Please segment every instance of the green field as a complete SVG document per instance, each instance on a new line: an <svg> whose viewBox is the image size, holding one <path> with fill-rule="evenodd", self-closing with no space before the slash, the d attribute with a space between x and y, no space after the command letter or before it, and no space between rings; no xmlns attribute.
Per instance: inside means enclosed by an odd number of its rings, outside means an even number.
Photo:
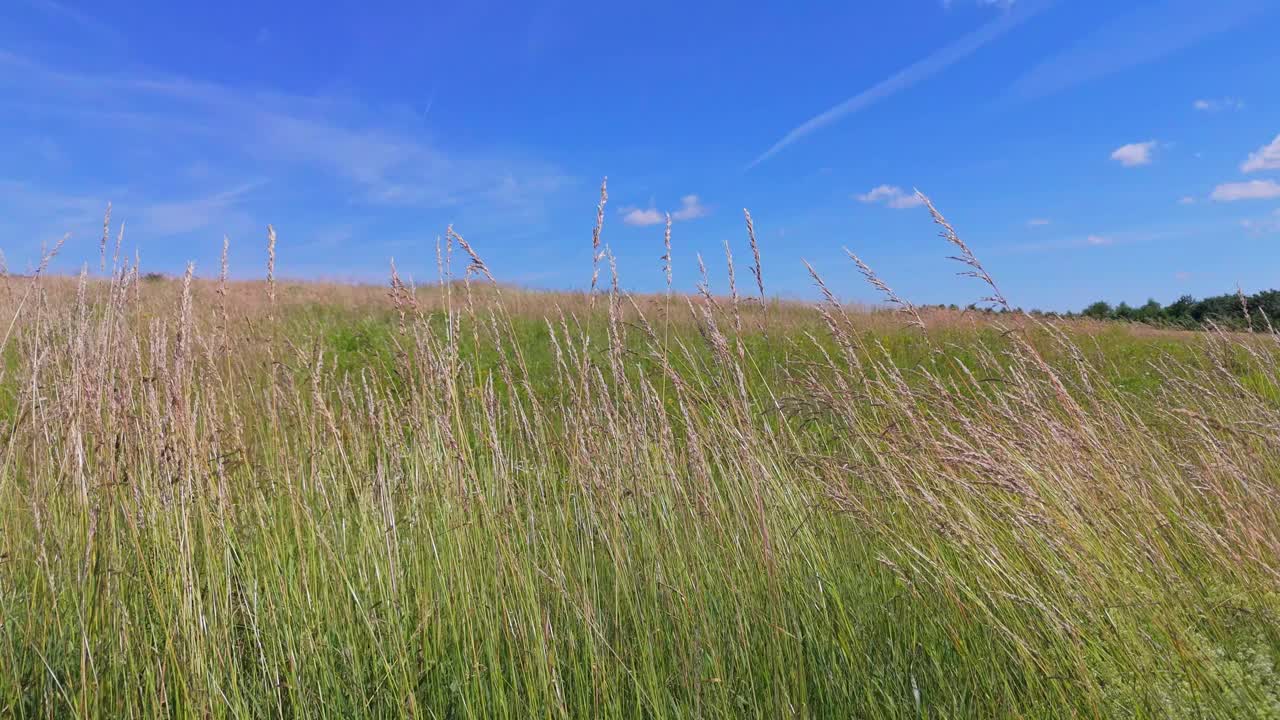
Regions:
<svg viewBox="0 0 1280 720"><path fill-rule="evenodd" d="M478 257L466 273L423 288L140 278L135 267L88 278L7 278L0 471L0 717L433 717L1280 718L1280 346L1271 335L1164 331L1113 324L941 311L856 311L832 301L811 306L763 299L748 268L717 294L630 297L610 282L605 261L596 293L537 293L491 284Z"/></svg>

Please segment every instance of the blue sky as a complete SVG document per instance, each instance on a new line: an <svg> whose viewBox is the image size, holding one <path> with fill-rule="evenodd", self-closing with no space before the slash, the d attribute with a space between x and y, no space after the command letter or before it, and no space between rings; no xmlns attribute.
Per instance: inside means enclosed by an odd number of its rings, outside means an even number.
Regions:
<svg viewBox="0 0 1280 720"><path fill-rule="evenodd" d="M715 289L724 290L723 241L729 240L744 269L749 257L741 210L751 208L761 243L768 291L785 296L814 296L800 259L811 261L846 300L875 301L841 248L859 253L900 293L917 302L971 302L983 293L956 272L911 188L927 192L986 263L1012 302L1030 308L1076 309L1097 298L1131 302L1280 286L1280 5L1272 0L1005 0L777 3L380 2L77 3L70 0L10 0L0 5L0 243L14 271L34 263L42 243L72 232L58 269L95 265L106 201L148 269L175 272L193 259L201 275L215 274L223 234L231 238L233 274L262 275L267 222L277 227L282 274L381 281L393 256L404 275L435 277L434 240L450 222L482 253L500 279L531 286L582 288L591 280L590 238L601 176L610 177L604 240L617 256L624 286L638 290L661 289L662 213L673 213L676 285L690 290L696 282L696 252L707 256Z"/></svg>

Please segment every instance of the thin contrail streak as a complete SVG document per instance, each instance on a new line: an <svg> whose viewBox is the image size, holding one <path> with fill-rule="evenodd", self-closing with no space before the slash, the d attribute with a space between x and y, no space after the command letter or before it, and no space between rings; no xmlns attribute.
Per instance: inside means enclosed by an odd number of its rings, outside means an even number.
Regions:
<svg viewBox="0 0 1280 720"><path fill-rule="evenodd" d="M997 104L1033 100L1159 60L1196 45L1215 35L1229 31L1276 7L1275 0L1218 0L1208 3L1198 0L1166 0L1140 6L1130 12L1115 17L1064 50L1029 69L1011 85Z"/></svg>
<svg viewBox="0 0 1280 720"><path fill-rule="evenodd" d="M779 141L749 164L746 169L750 170L801 138L846 116L860 111L941 71L1009 32L1053 5L1058 0L1044 0L1040 2L1020 3L983 27L902 70L876 85L812 118L789 132Z"/></svg>

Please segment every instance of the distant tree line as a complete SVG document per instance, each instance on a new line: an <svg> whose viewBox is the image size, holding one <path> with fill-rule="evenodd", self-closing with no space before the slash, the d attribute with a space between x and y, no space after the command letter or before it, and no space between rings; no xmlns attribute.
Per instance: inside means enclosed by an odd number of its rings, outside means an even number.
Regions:
<svg viewBox="0 0 1280 720"><path fill-rule="evenodd" d="M1246 295L1234 293L1199 299L1185 294L1172 303L1163 306L1153 298L1140 306L1134 307L1122 302L1114 307L1104 301L1095 302L1084 309L1079 315L1095 319L1125 321L1192 329L1201 327L1209 322L1231 329L1265 330L1269 322L1280 325L1280 290L1273 289Z"/></svg>
<svg viewBox="0 0 1280 720"><path fill-rule="evenodd" d="M1166 306L1153 299L1139 306L1131 306L1124 302L1114 306L1105 301L1094 302L1079 312L1050 312L1033 309L1028 313L1036 317L1077 318L1145 323L1150 325L1185 329L1198 329L1209 323L1233 330L1267 330L1269 321L1276 328L1280 328L1280 290L1273 289L1242 296L1239 292L1199 299L1186 294ZM970 304L963 310L971 312L1003 314L1007 311ZM958 305L923 305L928 308L959 310ZM1022 308L1014 308L1012 312L1021 313Z"/></svg>

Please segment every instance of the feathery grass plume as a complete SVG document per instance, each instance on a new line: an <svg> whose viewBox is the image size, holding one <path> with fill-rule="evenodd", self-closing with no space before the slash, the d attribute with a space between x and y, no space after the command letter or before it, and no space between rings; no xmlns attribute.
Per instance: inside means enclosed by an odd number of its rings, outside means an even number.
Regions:
<svg viewBox="0 0 1280 720"><path fill-rule="evenodd" d="M662 307L663 323L663 335L661 341L661 353L665 359L667 355L669 346L671 322L670 313L673 288L673 274L672 269L673 257L671 240L672 220L669 211L665 216L665 225L663 242L664 248L664 253L661 257L666 284L666 291ZM661 382L661 387L658 393L661 398L667 398L667 384L669 380L668 374L664 373ZM643 313L640 317L643 321Z"/></svg>
<svg viewBox="0 0 1280 720"><path fill-rule="evenodd" d="M453 286L454 278L452 257L454 253L454 239L451 225L445 235L443 261L440 266L442 272L441 281L444 288L444 301L446 310L447 330L447 340L451 359L456 356L457 344L460 338L460 313L456 312L453 300Z"/></svg>
<svg viewBox="0 0 1280 720"><path fill-rule="evenodd" d="M174 376L177 386L173 396L185 404L189 366L193 358L194 328L192 282L196 263L188 261L182 278L177 335Z"/></svg>
<svg viewBox="0 0 1280 720"><path fill-rule="evenodd" d="M736 272L729 240L725 240L723 244L725 249L728 279L731 302L731 309L734 322L735 342L740 359L743 353L742 344L742 323L739 302L740 298L736 285Z"/></svg>
<svg viewBox="0 0 1280 720"><path fill-rule="evenodd" d="M435 245L435 252L438 274L438 283L442 286L445 282L445 271L441 237L437 234Z"/></svg>
<svg viewBox="0 0 1280 720"><path fill-rule="evenodd" d="M276 302L276 283L275 278L276 248L277 236L272 224L267 225L267 272L266 277L269 303L271 311L274 313Z"/></svg>
<svg viewBox="0 0 1280 720"><path fill-rule="evenodd" d="M696 288L706 303L714 304L714 297L711 295L708 271L700 252L695 255L699 272L699 281Z"/></svg>
<svg viewBox="0 0 1280 720"><path fill-rule="evenodd" d="M823 297L823 302L818 303L815 307L832 337L839 347L845 360L851 368L861 368L863 364L858 351L857 333L851 324L843 304L835 296L816 269L805 259L800 260Z"/></svg>
<svg viewBox="0 0 1280 720"><path fill-rule="evenodd" d="M112 264L113 273L122 273L123 269L120 264L121 254L126 225L126 221L122 220L119 227L114 248ZM124 262L127 264L127 260Z"/></svg>
<svg viewBox="0 0 1280 720"><path fill-rule="evenodd" d="M27 288L15 309L9 325L6 330L4 337L0 341L0 354L6 349L15 327L25 308L27 301L38 286L41 277L72 235L67 232L56 242L52 248L42 247L40 260L28 283Z"/></svg>
<svg viewBox="0 0 1280 720"><path fill-rule="evenodd" d="M960 250L958 256L948 257L970 268L959 275L978 279L990 288L991 295L981 298L981 302L990 303L1009 311L1013 310L992 278L967 245L959 236L952 225L945 219L926 195L917 189L916 196L926 205L934 222L943 229L938 235Z"/></svg>
<svg viewBox="0 0 1280 720"><path fill-rule="evenodd" d="M76 313L82 326L87 322L89 309L87 294L88 276L89 272L87 263L82 263L80 272L77 277L76 295L75 302ZM83 327L77 339L78 340L83 340Z"/></svg>
<svg viewBox="0 0 1280 720"><path fill-rule="evenodd" d="M763 284L762 267L761 257L754 227L753 219L748 209L744 208L744 216L750 244L753 256L754 264L751 268L753 274L756 282L760 302L763 306L765 302L765 293Z"/></svg>
<svg viewBox="0 0 1280 720"><path fill-rule="evenodd" d="M725 251L728 283L729 285L731 302L736 307L739 297L736 286L736 275L731 248L728 240L724 240L723 244Z"/></svg>
<svg viewBox="0 0 1280 720"><path fill-rule="evenodd" d="M399 313L401 330L406 329L405 321L408 312L412 312L417 318L421 319L422 312L418 300L417 289L412 277L408 283L404 282L399 275L393 257L391 263L392 282L393 304Z"/></svg>
<svg viewBox="0 0 1280 720"><path fill-rule="evenodd" d="M227 285L229 270L229 237L224 234L221 252L219 272L216 293L218 298L217 319L219 326L219 333L225 346L228 325L227 294Z"/></svg>
<svg viewBox="0 0 1280 720"><path fill-rule="evenodd" d="M131 272L133 277L131 285L134 291L134 305L135 309L140 311L141 307L141 295L140 270L140 248L135 245L134 259Z"/></svg>
<svg viewBox="0 0 1280 720"><path fill-rule="evenodd" d="M278 325L276 313L276 287L275 272L277 236L272 224L267 225L267 256L266 279L268 302L266 319L271 337L267 345L268 352L266 359L271 375L268 412L273 416L278 414L281 391L276 380L276 373L282 368L278 365L276 349L280 329Z"/></svg>
<svg viewBox="0 0 1280 720"><path fill-rule="evenodd" d="M624 351L625 339L621 313L622 292L615 258L610 249L606 244L605 253L609 263L611 278L608 311L608 324L610 367L615 383L628 407L634 403L630 384L625 374Z"/></svg>
<svg viewBox="0 0 1280 720"><path fill-rule="evenodd" d="M1237 283L1237 297L1240 304L1246 327L1249 332L1253 332L1253 324L1247 299L1239 283Z"/></svg>
<svg viewBox="0 0 1280 720"><path fill-rule="evenodd" d="M590 290L593 295L597 287L599 271L599 262L603 258L601 246L601 235L605 214L605 208L608 200L607 185L607 176L602 179L600 191L600 198L597 208L597 216L592 236L593 269Z"/></svg>
<svg viewBox="0 0 1280 720"><path fill-rule="evenodd" d="M900 310L910 315L909 325L924 330L926 325L913 304L899 297L874 271L855 254L847 248L844 248L845 252L856 265L868 283L881 292L893 304L899 306Z"/></svg>
<svg viewBox="0 0 1280 720"><path fill-rule="evenodd" d="M466 298L466 311L470 320L473 347L478 349L481 345L478 331L479 319L477 314L471 282L472 277L477 274L482 274L492 279L486 266L474 252L466 241L454 231L451 224L446 228L446 236L451 243L455 240L471 260L465 269L463 275L464 290Z"/></svg>
<svg viewBox="0 0 1280 720"><path fill-rule="evenodd" d="M663 267L666 281L667 294L670 295L672 291L672 256L671 235L672 221L670 213L666 213L665 218L664 245L664 255L660 258L664 263Z"/></svg>
<svg viewBox="0 0 1280 720"><path fill-rule="evenodd" d="M457 240L459 245L470 258L470 262L466 270L467 275L478 274L483 276L496 285L497 282L486 264L463 237L454 231L450 225L448 232Z"/></svg>
<svg viewBox="0 0 1280 720"><path fill-rule="evenodd" d="M110 222L112 206L111 202L108 202L104 213L103 228L100 245L100 269L105 272L106 264L106 250L110 234Z"/></svg>
<svg viewBox="0 0 1280 720"><path fill-rule="evenodd" d="M730 350L728 340L720 329L717 317L719 306L711 292L708 272L702 256L699 252L696 256L700 274L700 279L697 287L702 300L696 311L690 298L686 298L692 318L701 318L700 331L713 353L716 360L724 367L729 368L733 363L733 356Z"/></svg>
<svg viewBox="0 0 1280 720"><path fill-rule="evenodd" d="M992 278L970 248L959 236L955 229L936 208L930 199L917 189L915 194L927 207L935 223L944 229L938 235L960 250L960 255L948 257L970 268L959 275L978 279L989 287L991 294L981 301L993 304L1009 312L1014 311ZM1044 358L1042 354L1019 332L1013 332L1017 345L1022 352L1048 379L1060 404L1077 421L1079 431L1089 433L1082 408L1067 390L1060 376ZM1040 322L1023 311L1022 315L1036 323Z"/></svg>
<svg viewBox="0 0 1280 720"><path fill-rule="evenodd" d="M392 302L393 308L396 312L399 318L399 330L403 333L405 329L406 309L402 302L402 283L398 273L394 257L390 257L390 289L388 294Z"/></svg>
<svg viewBox="0 0 1280 720"><path fill-rule="evenodd" d="M113 251L108 292L107 312L113 323L115 319L123 314L127 297L127 277L126 268L121 267L121 253L126 222L122 219ZM107 331L110 335L114 330L114 326Z"/></svg>

